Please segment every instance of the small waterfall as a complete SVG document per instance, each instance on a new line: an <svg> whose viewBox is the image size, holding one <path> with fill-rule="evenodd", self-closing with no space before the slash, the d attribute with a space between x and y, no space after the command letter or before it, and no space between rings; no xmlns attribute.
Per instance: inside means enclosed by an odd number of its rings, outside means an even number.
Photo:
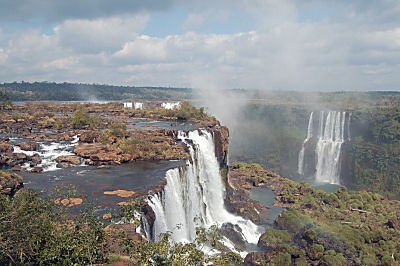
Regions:
<svg viewBox="0 0 400 266"><path fill-rule="evenodd" d="M302 145L302 148L299 154L298 161L298 173L301 175L305 174L304 173L304 162L305 144L312 138L313 134L313 112L311 112L308 125L307 136Z"/></svg>
<svg viewBox="0 0 400 266"><path fill-rule="evenodd" d="M304 175L304 162L305 144L312 138L316 138L317 142L315 151L316 159L316 164L315 181L336 184L340 184L340 161L341 147L345 140L350 140L350 116L352 115L345 112L333 111L320 111L318 125L318 135L313 135L313 122L314 118L312 112L309 119L307 138L304 140L302 148L299 154L298 163L298 172L300 175Z"/></svg>
<svg viewBox="0 0 400 266"><path fill-rule="evenodd" d="M225 223L230 223L238 226L241 232L238 232L247 242L256 244L260 235L259 228L254 223L239 216L229 213L224 206L224 199L225 187L220 174L219 165L215 155L215 149L212 135L204 129L200 133L197 131L190 132L186 135L179 131L178 138L187 145L190 151L191 161L184 167L169 170L166 175L167 183L162 192L149 197L148 203L155 213L156 217L152 230L153 240L157 240L157 236L168 231L172 232L172 239L176 242L192 242L196 236L196 227L201 226L207 228L215 224L219 226Z"/></svg>

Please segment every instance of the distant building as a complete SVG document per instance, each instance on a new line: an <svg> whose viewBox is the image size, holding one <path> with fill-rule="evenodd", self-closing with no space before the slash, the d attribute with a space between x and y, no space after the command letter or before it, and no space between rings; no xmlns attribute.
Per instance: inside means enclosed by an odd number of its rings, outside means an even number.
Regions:
<svg viewBox="0 0 400 266"><path fill-rule="evenodd" d="M143 103L137 102L135 102L134 105L134 109L137 110L142 110L143 108Z"/></svg>
<svg viewBox="0 0 400 266"><path fill-rule="evenodd" d="M144 104L140 102L124 102L123 105L124 103L124 108L134 108L136 110L142 110L144 105Z"/></svg>
<svg viewBox="0 0 400 266"><path fill-rule="evenodd" d="M123 105L124 103L124 108L132 108L133 106L132 102L124 102Z"/></svg>
<svg viewBox="0 0 400 266"><path fill-rule="evenodd" d="M176 109L180 109L181 105L180 102L165 102L161 104L161 107L167 109L171 110Z"/></svg>

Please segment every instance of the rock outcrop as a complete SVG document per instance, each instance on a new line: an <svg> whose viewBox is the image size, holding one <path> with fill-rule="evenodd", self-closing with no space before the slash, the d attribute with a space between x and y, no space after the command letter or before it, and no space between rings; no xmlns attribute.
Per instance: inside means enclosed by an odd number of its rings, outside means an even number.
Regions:
<svg viewBox="0 0 400 266"><path fill-rule="evenodd" d="M20 147L22 149L20 150L29 151L37 151L39 149L39 145L36 143L23 142L19 143L15 144L15 145Z"/></svg>
<svg viewBox="0 0 400 266"><path fill-rule="evenodd" d="M71 155L69 156L61 156L57 157L56 161L59 163L67 163L75 165L77 165L81 164L81 158L78 156Z"/></svg>
<svg viewBox="0 0 400 266"><path fill-rule="evenodd" d="M0 151L1 153L12 152L14 151L14 149L9 143L5 142L1 142L0 145Z"/></svg>
<svg viewBox="0 0 400 266"><path fill-rule="evenodd" d="M99 165L118 164L130 161L132 157L128 154L124 154L120 149L108 144L94 143L91 144L83 143L74 148L74 153L86 159L85 162L90 165Z"/></svg>
<svg viewBox="0 0 400 266"><path fill-rule="evenodd" d="M23 181L22 177L14 173L12 173L0 171L0 194L8 195L9 196L13 196L17 191L23 187Z"/></svg>
<svg viewBox="0 0 400 266"><path fill-rule="evenodd" d="M111 196L116 196L124 198L126 198L134 196L136 193L134 191L128 190L123 190L117 189L119 190L110 191L106 191L102 192L106 195Z"/></svg>
<svg viewBox="0 0 400 266"><path fill-rule="evenodd" d="M227 163L228 150L229 142L229 129L226 127L217 125L212 128L212 133L214 137L215 147L215 153L218 160L221 166L226 165Z"/></svg>

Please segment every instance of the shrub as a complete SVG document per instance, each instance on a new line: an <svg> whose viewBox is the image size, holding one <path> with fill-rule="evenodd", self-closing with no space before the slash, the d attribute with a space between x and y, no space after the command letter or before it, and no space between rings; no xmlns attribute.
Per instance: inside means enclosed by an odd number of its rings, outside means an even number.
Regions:
<svg viewBox="0 0 400 266"><path fill-rule="evenodd" d="M285 253L279 252L271 261L272 264L278 265L282 265L282 266L286 265L290 265L291 263L291 255L287 253Z"/></svg>
<svg viewBox="0 0 400 266"><path fill-rule="evenodd" d="M323 256L324 252L324 246L323 246L319 244L313 244L310 249L308 253L308 256L313 260L317 260L321 258Z"/></svg>
<svg viewBox="0 0 400 266"><path fill-rule="evenodd" d="M63 210L57 206L51 198L45 199L39 198L36 193L30 190L21 190L11 199L0 195L0 264L4 265L13 264L43 264L47 265L58 264L89 264L105 262L104 255L104 234L103 225L98 221L93 213L87 213L83 215L79 215L73 220L63 220L64 214Z"/></svg>
<svg viewBox="0 0 400 266"><path fill-rule="evenodd" d="M90 127L94 128L96 127L98 123L95 118L91 117L89 114L82 109L79 109L75 111L74 116L72 123L72 128L75 129L79 129L84 128L89 126Z"/></svg>
<svg viewBox="0 0 400 266"><path fill-rule="evenodd" d="M284 230L278 230L271 228L270 228L266 230L266 231L260 238L260 240L264 242L268 245L270 244L274 245L282 243L288 243L292 240L292 236L288 231Z"/></svg>

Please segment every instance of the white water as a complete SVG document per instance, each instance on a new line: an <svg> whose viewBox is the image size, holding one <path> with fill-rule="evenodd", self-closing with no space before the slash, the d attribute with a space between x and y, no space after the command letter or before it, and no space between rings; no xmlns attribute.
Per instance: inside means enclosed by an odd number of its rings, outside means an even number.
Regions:
<svg viewBox="0 0 400 266"><path fill-rule="evenodd" d="M298 173L301 175L305 174L304 173L304 162L305 144L312 138L313 134L313 112L311 112L308 125L307 136L302 145L302 148L299 154L298 161Z"/></svg>
<svg viewBox="0 0 400 266"><path fill-rule="evenodd" d="M346 122L346 112L330 111L320 111L319 120L318 132L316 136L314 136L313 129L314 125L313 124L314 116L312 111L309 120L307 138L304 140L302 148L299 154L298 163L298 172L300 175L304 175L304 161L305 145L311 138L316 137L317 141L315 152L317 161L316 166L315 181L320 182L334 184L340 184L340 161L341 147L345 140L346 133L345 131L347 128L347 140L350 140L350 115Z"/></svg>
<svg viewBox="0 0 400 266"><path fill-rule="evenodd" d="M39 143L40 146L39 151L24 151L18 146L13 145L14 151L16 153L23 153L29 156L34 156L32 155L38 154L42 162L36 166L42 167L44 172L53 171L60 169L55 166L58 164L56 160L57 157L61 156L76 155L70 151L78 142L79 140L78 136L74 136L72 142L57 143L53 142L49 143ZM24 167L28 170L32 170L27 163Z"/></svg>
<svg viewBox="0 0 400 266"><path fill-rule="evenodd" d="M324 124L322 132L322 126L320 131L316 149L317 163L315 180L318 182L323 182L333 184L340 184L340 161L341 147L344 142L344 134L345 128L346 112L330 111L326 114L322 111L320 117L321 125Z"/></svg>
<svg viewBox="0 0 400 266"><path fill-rule="evenodd" d="M180 102L165 102L161 104L161 107L167 109L171 110L175 109L179 109L180 107Z"/></svg>
<svg viewBox="0 0 400 266"><path fill-rule="evenodd" d="M230 213L226 209L224 205L224 197L225 189L219 169L219 165L215 155L215 151L213 139L210 133L203 130L200 135L198 131L189 132L188 136L179 131L178 137L189 147L192 163L188 161L186 167L169 170L166 175L167 179L167 183L162 193L154 195L149 198L148 203L152 208L156 216L153 227L153 235L156 241L160 233L164 233L168 231L172 232L172 239L176 242L192 242L196 236L195 229L199 226L207 228L216 224L220 226L224 223L230 223L238 225L242 232L240 233L247 242L256 244L261 233L260 228L250 221Z"/></svg>

